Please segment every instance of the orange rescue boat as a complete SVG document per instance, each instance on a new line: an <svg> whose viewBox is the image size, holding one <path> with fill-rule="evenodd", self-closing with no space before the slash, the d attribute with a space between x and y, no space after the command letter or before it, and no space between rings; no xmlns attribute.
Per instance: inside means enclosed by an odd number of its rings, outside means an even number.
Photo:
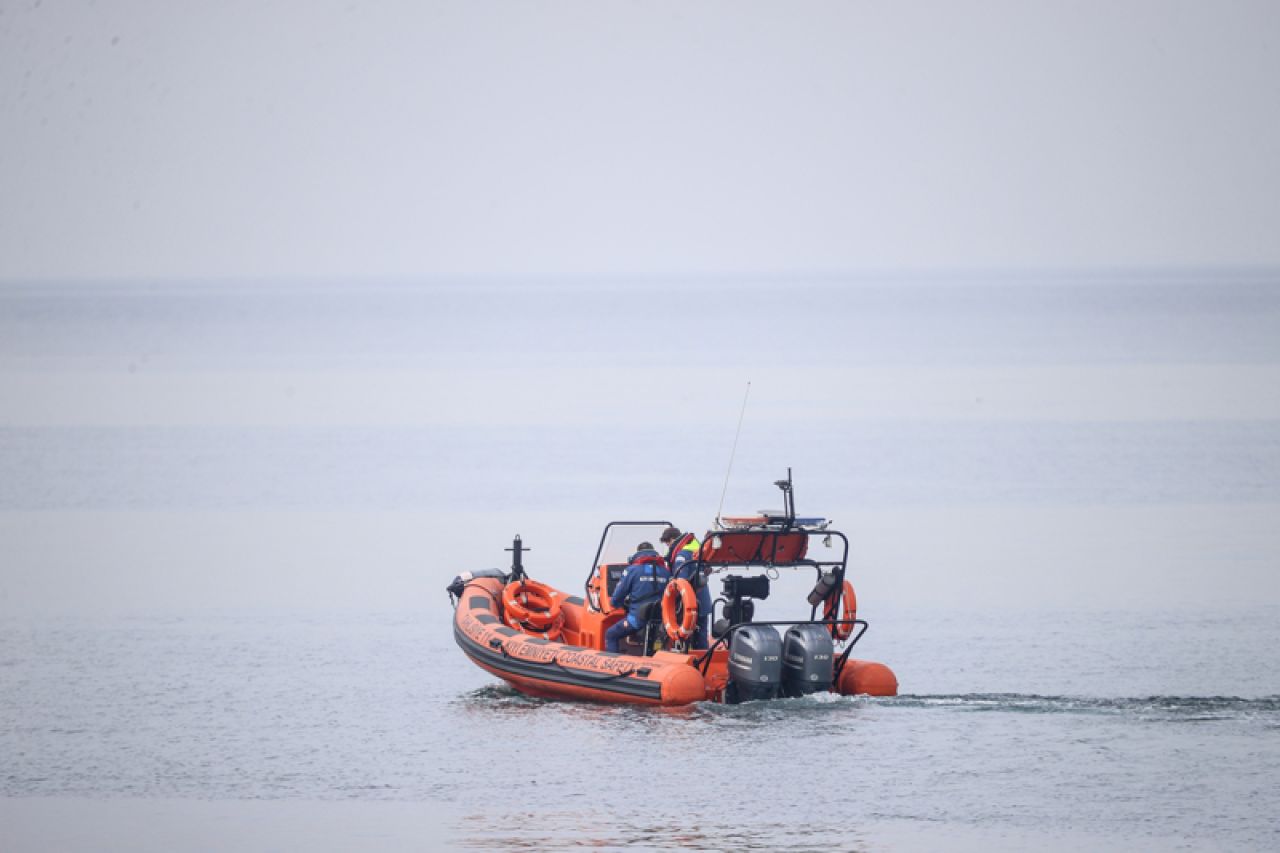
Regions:
<svg viewBox="0 0 1280 853"><path fill-rule="evenodd" d="M796 518L790 476L777 484L783 489L787 510L743 518L721 518L702 542L692 576L702 584L721 574L722 594L713 604L710 648L699 650L687 648L697 617L695 591L687 580L669 582L660 608L619 653L605 651L605 632L627 613L610 601L635 542L657 540L669 521L616 521L606 525L581 598L530 579L523 567L524 548L518 535L512 544L513 564L509 572L493 569L460 575L447 587L455 606L454 639L475 664L529 695L549 698L676 706L702 701L735 702L798 696L824 691L885 696L897 695L897 678L885 664L851 658L852 650L869 625L857 616L854 590L846 575L849 540L821 518ZM817 580L805 603L811 607L807 620L754 621L754 602L769 596L772 582L784 570L815 571ZM827 547L839 540L838 559L813 559L808 545L815 536Z"/></svg>

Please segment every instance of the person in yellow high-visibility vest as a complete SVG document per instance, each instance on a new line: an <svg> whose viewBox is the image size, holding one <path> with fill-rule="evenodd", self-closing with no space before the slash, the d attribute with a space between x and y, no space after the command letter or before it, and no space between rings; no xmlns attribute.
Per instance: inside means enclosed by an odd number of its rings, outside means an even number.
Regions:
<svg viewBox="0 0 1280 853"><path fill-rule="evenodd" d="M712 606L712 602L707 579L698 560L701 545L693 533L682 533L677 527L667 527L661 536L660 542L667 547L667 563L674 578L685 578L696 590L698 614L691 649L706 649L708 645L708 629Z"/></svg>

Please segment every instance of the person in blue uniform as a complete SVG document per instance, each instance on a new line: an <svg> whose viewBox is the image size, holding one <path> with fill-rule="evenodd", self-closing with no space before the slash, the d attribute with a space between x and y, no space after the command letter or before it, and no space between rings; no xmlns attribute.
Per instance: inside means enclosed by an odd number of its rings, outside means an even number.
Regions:
<svg viewBox="0 0 1280 853"><path fill-rule="evenodd" d="M619 652L622 639L643 629L652 605L659 603L670 578L666 562L649 542L641 542L610 597L614 607L627 607L627 616L606 631L606 651Z"/></svg>
<svg viewBox="0 0 1280 853"><path fill-rule="evenodd" d="M700 569L698 562L700 543L692 533L683 533L673 525L663 532L660 541L667 549L667 561L673 578L682 578L690 582L696 591L698 614L691 649L704 649L708 648L708 627L712 609L712 601L707 579Z"/></svg>

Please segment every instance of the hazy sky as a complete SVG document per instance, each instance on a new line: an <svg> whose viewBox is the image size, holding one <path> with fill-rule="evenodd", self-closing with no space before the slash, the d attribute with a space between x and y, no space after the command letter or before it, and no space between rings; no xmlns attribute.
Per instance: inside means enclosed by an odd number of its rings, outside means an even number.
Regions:
<svg viewBox="0 0 1280 853"><path fill-rule="evenodd" d="M444 606L441 588L458 569L493 565L514 531L535 541L545 580L574 586L604 519L656 513L708 525L712 506L647 505L630 493L572 516L539 507L544 447L525 447L509 517L459 515L448 523L422 504L385 512L342 506L299 511L261 501L206 508L197 485L181 492L190 453L219 460L209 477L235 476L236 448L283 427L305 437L322 428L392 429L502 425L513 409L529 423L601 430L581 446L584 469L610 450L608 424L633 423L638 400L691 403L692 416L727 430L711 459L661 455L652 467L675 478L696 467L714 500L745 381L756 388L734 488L774 480L794 457L789 446L752 445L751 430L779 417L812 420L1093 424L1102 449L1108 424L1223 422L1275 421L1274 299L1245 282L1225 301L1199 292L1098 300L1099 289L1047 290L1027 304L977 291L936 306L936 291L896 289L905 272L1024 270L1280 266L1280 3L636 3L0 2L0 280L252 278L248 287L175 288L167 301L145 287L0 288L0 435L22 480L0 519L0 613L73 606L169 607L264 603ZM1275 504L1249 500L1206 507L1139 499L1122 508L1061 505L867 508L850 500L865 484L806 472L807 505L856 529L867 602L1057 604L1093 590L1097 602L1193 605L1277 600ZM793 338L774 339L775 303L746 295L737 275L883 273L902 304L873 287L847 305L820 294L833 322L795 321ZM257 286L271 277L368 279L490 276L581 279L512 308L507 287L360 288L357 302L321 298L322 287ZM673 308L741 320L699 327L700 357L673 348L664 362L623 336ZM696 299L689 287L598 289L594 276L725 275ZM102 461L57 442L75 434L133 439L138 452ZM187 497L170 506L129 497L148 471ZM481 543L441 533L483 525L501 532ZM756 492L730 493L731 506L758 509ZM323 453L308 475L333 476ZM371 470L362 488L391 488ZM95 489L127 498L80 501Z"/></svg>
<svg viewBox="0 0 1280 853"><path fill-rule="evenodd" d="M1280 261L1280 9L1276 2L965 3L265 2L202 4L0 1L0 280L55 277L325 276L859 271L914 268L1274 265Z"/></svg>

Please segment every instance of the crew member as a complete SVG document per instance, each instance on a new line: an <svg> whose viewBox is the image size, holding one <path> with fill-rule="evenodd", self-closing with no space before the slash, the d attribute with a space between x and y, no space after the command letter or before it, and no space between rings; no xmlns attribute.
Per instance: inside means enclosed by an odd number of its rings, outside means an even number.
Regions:
<svg viewBox="0 0 1280 853"><path fill-rule="evenodd" d="M667 559L673 578L682 578L690 582L696 591L698 612L691 648L705 650L708 646L708 626L712 608L712 602L707 578L700 568L698 558L700 543L692 533L682 533L677 527L667 527L661 536L660 542L667 547Z"/></svg>
<svg viewBox="0 0 1280 853"><path fill-rule="evenodd" d="M639 544L636 552L631 558L612 594L611 599L615 607L628 607L627 616L606 631L606 651L619 652L621 639L642 630L654 606L659 604L670 578L670 573L662 556L646 541Z"/></svg>

